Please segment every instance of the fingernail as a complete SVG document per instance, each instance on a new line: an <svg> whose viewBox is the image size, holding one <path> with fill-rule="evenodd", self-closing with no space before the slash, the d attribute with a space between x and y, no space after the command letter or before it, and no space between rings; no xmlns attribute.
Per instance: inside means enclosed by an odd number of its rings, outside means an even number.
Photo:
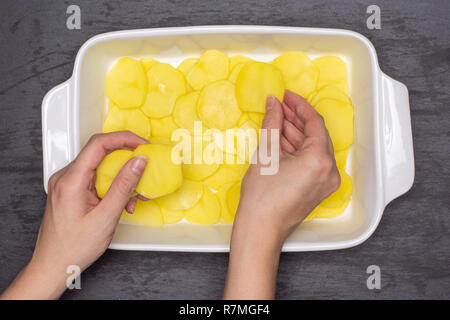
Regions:
<svg viewBox="0 0 450 320"><path fill-rule="evenodd" d="M134 158L133 161L131 168L132 171L138 175L141 175L144 171L148 160L147 157L143 156L144 155L139 155Z"/></svg>
<svg viewBox="0 0 450 320"><path fill-rule="evenodd" d="M271 95L269 95L266 102L266 111L270 111L274 106L275 102L275 97L274 97Z"/></svg>

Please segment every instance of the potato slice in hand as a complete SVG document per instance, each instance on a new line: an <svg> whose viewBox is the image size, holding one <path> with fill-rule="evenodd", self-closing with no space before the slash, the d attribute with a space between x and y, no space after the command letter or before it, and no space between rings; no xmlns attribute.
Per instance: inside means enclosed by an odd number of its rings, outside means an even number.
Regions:
<svg viewBox="0 0 450 320"><path fill-rule="evenodd" d="M323 86L332 85L339 87L346 95L348 91L347 86L348 81L347 76L346 64L341 58L334 56L323 56L313 60L313 63L318 67L319 71L319 76L317 86L318 88L322 88Z"/></svg>
<svg viewBox="0 0 450 320"><path fill-rule="evenodd" d="M97 168L96 171L96 178L95 185L98 197L103 198L106 194L110 187L116 176L124 165L133 157L133 151L127 150L116 150L105 156L103 160Z"/></svg>
<svg viewBox="0 0 450 320"><path fill-rule="evenodd" d="M143 67L141 63L129 57L124 57L119 60L108 73L105 80L105 94L117 105L121 108L134 108L138 107L142 104L147 91L147 81Z"/></svg>
<svg viewBox="0 0 450 320"><path fill-rule="evenodd" d="M194 132L194 121L200 120L197 114L197 104L200 94L198 91L194 91L178 98L176 102L175 107L173 111L173 119L177 125L188 130L192 133Z"/></svg>
<svg viewBox="0 0 450 320"><path fill-rule="evenodd" d="M319 70L315 64L302 52L287 52L273 60L273 65L279 69L283 75L284 81L287 89L292 91L304 97L306 97L317 88L316 87L319 75Z"/></svg>
<svg viewBox="0 0 450 320"><path fill-rule="evenodd" d="M233 127L238 121L242 113L239 108L237 100L235 96L235 86L230 81L222 80L208 85L203 89L200 95L197 106L197 113L199 117L208 128L215 128L222 131Z"/></svg>
<svg viewBox="0 0 450 320"><path fill-rule="evenodd" d="M218 199L214 193L210 189L203 185L203 194L201 198L194 207L189 209L185 210L185 217L188 222L201 224L204 225L210 225L218 222L220 215L220 204Z"/></svg>
<svg viewBox="0 0 450 320"><path fill-rule="evenodd" d="M315 108L318 113L324 118L325 124L331 138L333 145L335 151L343 150L349 147L353 142L353 108L350 104L341 102L336 100L325 99L320 101Z"/></svg>
<svg viewBox="0 0 450 320"><path fill-rule="evenodd" d="M229 69L229 60L227 55L217 50L209 50L204 53L200 57L198 62L194 65L187 75L186 79L189 85L195 90L200 90L208 84L216 81L225 79L228 77Z"/></svg>
<svg viewBox="0 0 450 320"><path fill-rule="evenodd" d="M255 123L257 124L260 129L262 126L263 121L265 117L265 113L256 113L250 112L249 114L249 118Z"/></svg>
<svg viewBox="0 0 450 320"><path fill-rule="evenodd" d="M236 97L238 101L240 109L245 112L256 112L265 113L266 109L266 101L268 96L271 95L282 101L284 94L284 85L281 72L275 66L265 63L255 62L245 65L241 70L236 81Z"/></svg>
<svg viewBox="0 0 450 320"><path fill-rule="evenodd" d="M149 117L154 118L160 118L165 117L171 114L177 98L186 93L186 83L182 73L168 64L164 63L159 63L150 68L147 74L148 80L148 92L144 103L142 107L143 112Z"/></svg>
<svg viewBox="0 0 450 320"><path fill-rule="evenodd" d="M151 199L163 196L173 192L181 186L183 179L181 165L177 164L172 161L172 150L173 146L165 144L145 144L137 147L134 152L134 156L143 155L148 158L148 162L140 181L136 188L136 192L147 198Z"/></svg>
<svg viewBox="0 0 450 320"><path fill-rule="evenodd" d="M120 220L123 223L128 224L132 224L146 226L155 226L159 227L163 225L163 217L160 209L156 202L152 200L144 201L138 200L133 214L129 214L124 210L122 213Z"/></svg>
<svg viewBox="0 0 450 320"><path fill-rule="evenodd" d="M146 117L144 113L138 109L120 109L116 106L110 102L110 105L107 116L103 124L103 133L107 133L111 132L128 130L132 132L145 139L148 139L151 135L151 131L150 120Z"/></svg>
<svg viewBox="0 0 450 320"><path fill-rule="evenodd" d="M198 202L201 197L203 193L203 186L201 182L184 179L182 185L174 192L162 197L155 199L160 207L167 210L184 210L188 209L192 207Z"/></svg>

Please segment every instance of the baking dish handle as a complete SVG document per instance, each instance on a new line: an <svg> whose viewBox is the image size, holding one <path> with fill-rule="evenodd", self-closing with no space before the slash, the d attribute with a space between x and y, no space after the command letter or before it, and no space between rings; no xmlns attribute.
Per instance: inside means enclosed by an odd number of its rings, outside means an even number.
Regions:
<svg viewBox="0 0 450 320"><path fill-rule="evenodd" d="M42 103L42 136L43 158L43 178L44 188L47 193L48 187L48 181L51 175L63 167L69 162L70 156L70 141L69 130L70 126L68 114L70 103L70 90L71 82L70 79L51 89L45 96Z"/></svg>
<svg viewBox="0 0 450 320"><path fill-rule="evenodd" d="M383 156L383 175L385 204L405 193L412 187L415 172L414 163L413 145L410 112L408 90L404 84L391 78L383 73L382 76L383 107L382 136L382 144L384 149Z"/></svg>

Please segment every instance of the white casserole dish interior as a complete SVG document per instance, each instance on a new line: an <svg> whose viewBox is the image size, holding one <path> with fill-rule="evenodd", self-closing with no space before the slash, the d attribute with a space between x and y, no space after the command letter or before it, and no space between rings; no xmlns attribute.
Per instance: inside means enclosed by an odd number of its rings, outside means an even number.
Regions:
<svg viewBox="0 0 450 320"><path fill-rule="evenodd" d="M333 219L319 219L304 223L290 236L283 247L283 251L305 251L337 249L355 246L366 240L376 229L387 203L409 190L414 180L414 164L408 92L403 84L385 75L379 68L375 49L365 37L352 31L329 29L260 26L204 26L193 27L133 30L108 33L93 37L82 46L76 58L73 75L70 79L54 88L45 96L42 107L43 153L44 185L46 190L49 177L56 171L73 160L92 134L101 132L103 121L106 115L106 100L104 92L104 82L107 72L118 59L124 56L140 57L152 57L175 66L187 57L196 56L209 49L219 49L230 55L243 54L261 61L269 61L285 51L297 50L305 52L311 58L326 55L337 55L347 63L349 79L349 93L355 109L354 118L355 140L350 152L347 170L353 179L354 189L351 202L344 215ZM202 226L183 222L158 228L119 224L110 247L115 249L138 250L186 251L218 252L229 250L231 225Z"/></svg>

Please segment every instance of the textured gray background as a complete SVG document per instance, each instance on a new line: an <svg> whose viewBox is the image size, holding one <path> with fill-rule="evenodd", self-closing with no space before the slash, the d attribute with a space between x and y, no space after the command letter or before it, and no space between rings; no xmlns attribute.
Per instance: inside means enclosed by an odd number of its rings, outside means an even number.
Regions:
<svg viewBox="0 0 450 320"><path fill-rule="evenodd" d="M449 0L437 1L323 1L185 1L35 1L1 0L0 5L0 225L0 292L6 287L31 256L46 198L42 185L41 124L40 108L43 96L49 89L70 77L77 49L91 36L108 31L139 28L216 24L258 24L342 28L354 30L367 36L376 47L381 67L388 75L405 83L409 87L416 163L416 178L412 190L389 205L377 230L370 239L358 247L341 251L308 253L288 253L281 256L277 297L286 299L321 298L376 298L450 298L449 167L450 153L449 65L450 59L450 4ZM227 254L205 254L109 251L82 275L82 289L65 293L64 299L101 299L220 298L225 278ZM69 4L79 4L82 12L82 29L74 32L66 29L66 9ZM382 272L382 290L371 291L366 288L366 267L372 264L380 265ZM366 7L374 3L381 7L382 29L371 31L366 28Z"/></svg>

